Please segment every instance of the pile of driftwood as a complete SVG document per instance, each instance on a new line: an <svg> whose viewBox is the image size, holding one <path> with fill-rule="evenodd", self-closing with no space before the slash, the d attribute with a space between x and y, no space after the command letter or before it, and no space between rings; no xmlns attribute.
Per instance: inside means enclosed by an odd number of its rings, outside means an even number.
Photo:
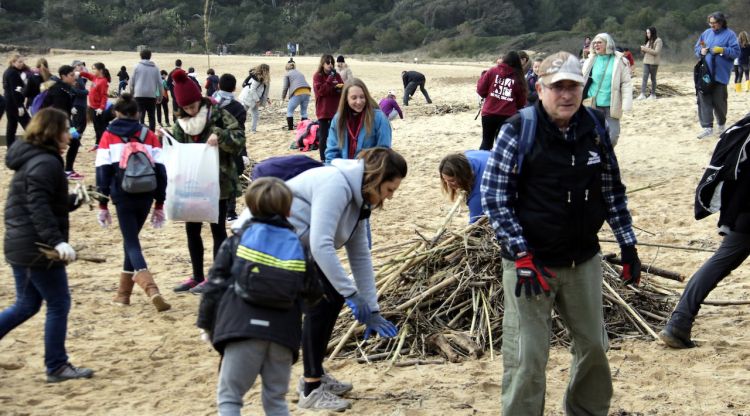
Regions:
<svg viewBox="0 0 750 416"><path fill-rule="evenodd" d="M444 225L431 240L421 235L418 241L373 251L375 259L384 250L401 249L399 253L380 263L376 277L381 310L384 316L399 326L399 335L391 339L380 338L360 343L363 326L353 321L349 308L344 308L329 346L333 350L330 357L357 357L360 363L388 359L398 366L433 362L436 353L454 363L468 357L476 358L486 353L492 354L501 347L503 309L502 262L494 233L485 217L473 224L457 231L447 231ZM663 325L674 306L668 298L675 293L661 286L651 275L644 274L639 288L623 287L619 275L618 258L608 255L602 262L604 272L603 297L606 327L610 338L638 337L657 338L654 327ZM553 312L552 343L558 345L569 345L569 337L560 317ZM667 272L667 278L681 280L682 276L672 276ZM455 211L457 204L446 219L446 225Z"/></svg>

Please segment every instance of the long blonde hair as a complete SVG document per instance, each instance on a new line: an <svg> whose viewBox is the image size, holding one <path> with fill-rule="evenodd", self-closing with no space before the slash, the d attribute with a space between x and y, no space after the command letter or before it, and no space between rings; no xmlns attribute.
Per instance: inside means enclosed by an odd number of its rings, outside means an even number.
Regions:
<svg viewBox="0 0 750 416"><path fill-rule="evenodd" d="M270 84L270 67L266 64L261 64L251 69L252 74L255 75L256 79L261 82L267 86Z"/></svg>
<svg viewBox="0 0 750 416"><path fill-rule="evenodd" d="M741 47L747 47L750 43L749 39L748 38L748 33L745 31L743 31L739 33L738 37L738 41Z"/></svg>
<svg viewBox="0 0 750 416"><path fill-rule="evenodd" d="M336 128L338 135L339 148L342 148L347 136L347 122L349 117L352 116L352 111L348 104L347 96L351 87L360 87L365 95L366 101L362 116L365 129L367 136L371 133L375 117L375 109L380 108L370 94L364 82L358 78L352 78L346 82L343 88L337 112L339 117L337 121Z"/></svg>
<svg viewBox="0 0 750 416"><path fill-rule="evenodd" d="M40 76L41 76L43 81L46 81L50 79L51 75L50 71L49 70L49 66L47 60L44 58L39 58L36 63L36 67L39 71Z"/></svg>
<svg viewBox="0 0 750 416"><path fill-rule="evenodd" d="M22 55L18 54L14 54L10 56L7 65L8 67L12 67L15 62L19 59L23 59Z"/></svg>

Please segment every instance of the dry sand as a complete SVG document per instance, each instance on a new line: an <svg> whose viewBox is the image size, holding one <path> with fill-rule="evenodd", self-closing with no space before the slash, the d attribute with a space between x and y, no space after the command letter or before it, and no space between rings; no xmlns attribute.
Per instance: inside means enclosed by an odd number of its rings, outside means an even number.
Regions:
<svg viewBox="0 0 750 416"><path fill-rule="evenodd" d="M214 414L218 355L199 338L195 323L198 296L173 294L170 288L191 273L182 224L168 224L162 231L145 227L141 238L147 260L173 309L158 315L141 292L135 292L130 308L118 308L110 305L121 266L121 237L116 227L104 231L96 224L96 212L83 208L71 214L71 241L109 259L103 266L77 262L68 267L73 304L70 316L67 346L72 363L96 369L94 379L46 385L43 364L43 311L0 341L0 415L90 414L205 415ZM636 340L615 342L609 354L615 390L611 408L612 414L683 415L750 415L750 307L706 307L701 311L694 333L701 347L686 351L669 350L659 343ZM696 141L697 122L691 75L687 67L662 65L658 81L685 90L685 96L635 102L634 110L624 117L617 153L624 180L631 190L663 181L664 185L631 194L630 207L641 241L709 248L717 248L720 238L715 231L715 217L697 223L693 217L693 190L714 147L715 139ZM394 198L372 221L375 248L414 237L414 228L436 227L451 205L439 191L437 164L445 154L477 147L481 139L481 124L474 119L478 100L474 92L476 78L486 63L418 64L371 62L349 59L353 74L364 79L377 100L393 89L401 92L400 70L415 69L426 74L429 93L437 105L462 104L470 110L438 116L417 92L411 106L405 108L405 120L394 121L393 147L406 156L411 171ZM347 359L327 364L334 375L354 382L352 415L484 415L499 414L502 366L499 352L493 361L486 359L455 364L389 369L384 365L360 365ZM272 67L271 108L262 112L258 133L247 135L247 149L255 160L287 153L292 134L284 130L284 105L279 102L284 57L211 56L211 62L217 73L232 72L241 83L250 67L265 61ZM570 354L563 348L552 349L547 374L547 397L545 414L560 415L562 398L568 380ZM639 247L644 262L691 275L711 254ZM138 58L135 53L64 52L48 57L52 69L76 59L105 62L114 75L123 64L131 71ZM746 266L734 271L709 298L748 300L750 293ZM76 168L86 176L85 184L94 184L94 153L85 152L93 144L93 127L88 125ZM203 76L207 68L205 56L158 54L153 57L160 67L169 70L177 56ZM12 304L15 291L9 266L0 267L0 308ZM749 111L750 93L729 93L730 124ZM260 413L260 395L257 386L246 396L247 413ZM301 71L311 80L318 58L297 58ZM12 171L0 167L0 188L6 190ZM457 227L466 221L465 211L453 222ZM300 362L293 368L293 381L302 371ZM603 244L604 252L617 249L613 244ZM682 283L660 282L681 290ZM600 237L613 238L605 227ZM287 400L296 401L296 393L290 392ZM304 414L291 404L292 414Z"/></svg>

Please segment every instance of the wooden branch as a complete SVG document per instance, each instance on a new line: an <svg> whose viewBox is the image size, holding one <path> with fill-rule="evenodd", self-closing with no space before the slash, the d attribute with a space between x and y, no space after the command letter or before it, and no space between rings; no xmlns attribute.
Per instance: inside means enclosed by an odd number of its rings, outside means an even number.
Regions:
<svg viewBox="0 0 750 416"><path fill-rule="evenodd" d="M716 251L714 250L705 249L692 247L671 245L667 244L648 243L642 242L638 242L636 246L656 247L661 248L665 248L682 250L691 251L708 252L712 253ZM618 241L609 239L600 239L600 242L613 243L619 244Z"/></svg>
<svg viewBox="0 0 750 416"><path fill-rule="evenodd" d="M705 305L720 306L729 306L746 305L750 305L750 300L745 301L741 300L705 300L701 303Z"/></svg>
<svg viewBox="0 0 750 416"><path fill-rule="evenodd" d="M686 277L680 273L653 266L646 265L642 265L641 272L647 273L668 279L673 280L680 282L684 282ZM622 260L617 256L613 254L603 256L603 259L613 264L622 266Z"/></svg>
<svg viewBox="0 0 750 416"><path fill-rule="evenodd" d="M652 336L654 340L658 339L658 335L656 333L644 319L625 301L621 298L619 294L608 284L606 280L603 280L603 286L609 291L611 295L617 299L618 304L628 311L633 318Z"/></svg>

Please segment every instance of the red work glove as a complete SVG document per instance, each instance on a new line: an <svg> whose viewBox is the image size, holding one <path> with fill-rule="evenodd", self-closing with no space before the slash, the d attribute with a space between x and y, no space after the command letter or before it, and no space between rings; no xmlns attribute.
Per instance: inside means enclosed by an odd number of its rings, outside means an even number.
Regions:
<svg viewBox="0 0 750 416"><path fill-rule="evenodd" d="M515 296L520 298L522 288L525 288L525 293L527 298L531 298L532 290L534 295L540 295L543 291L546 296L550 296L550 287L547 278L556 278L556 274L545 267L529 253L521 256L515 260L517 278L517 282L515 290Z"/></svg>
<svg viewBox="0 0 750 416"><path fill-rule="evenodd" d="M641 272L641 263L636 250L635 246L621 246L622 272L621 277L626 285L632 284L637 287L640 282Z"/></svg>

